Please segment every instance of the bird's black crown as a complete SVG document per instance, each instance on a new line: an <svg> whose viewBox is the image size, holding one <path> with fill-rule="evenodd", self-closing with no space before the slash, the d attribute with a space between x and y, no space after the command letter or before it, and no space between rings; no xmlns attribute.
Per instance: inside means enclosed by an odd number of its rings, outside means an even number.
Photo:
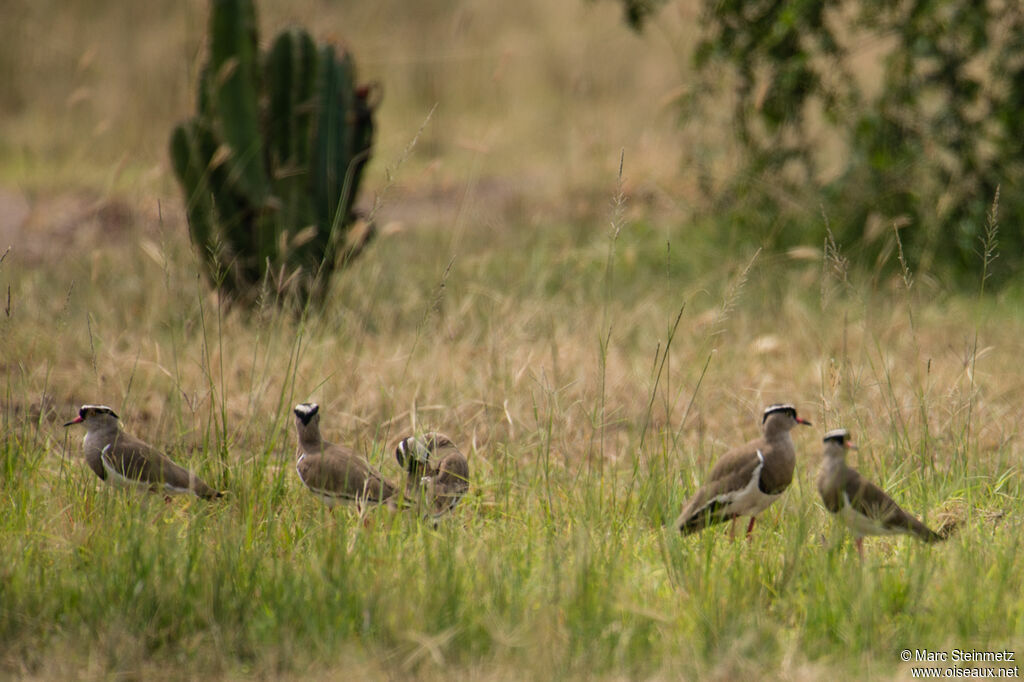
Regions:
<svg viewBox="0 0 1024 682"><path fill-rule="evenodd" d="M843 445L850 436L850 435L848 430L840 428L829 431L824 435L823 442L828 442L833 441Z"/></svg>
<svg viewBox="0 0 1024 682"><path fill-rule="evenodd" d="M311 419L318 413L319 407L317 403L300 403L294 407L294 414L302 421L303 425L308 425Z"/></svg>
<svg viewBox="0 0 1024 682"><path fill-rule="evenodd" d="M763 424L771 414L778 412L788 412L795 420L797 416L796 408L790 404L774 404L767 407L764 411L762 421Z"/></svg>

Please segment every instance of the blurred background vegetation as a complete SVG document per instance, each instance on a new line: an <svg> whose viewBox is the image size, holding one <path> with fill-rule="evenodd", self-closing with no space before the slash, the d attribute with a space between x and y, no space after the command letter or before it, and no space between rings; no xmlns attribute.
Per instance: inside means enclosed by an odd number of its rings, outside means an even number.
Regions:
<svg viewBox="0 0 1024 682"><path fill-rule="evenodd" d="M794 228L778 231L778 241L785 243L787 233L807 237L819 231L823 218L858 259L876 267L893 263L893 253L901 245L911 266L973 281L997 195L1004 228L1000 236L1003 257L991 272L995 282L1006 283L1024 263L1024 184L1024 118L1024 11L1017 3L917 0L910 2L826 2L822 0L758 3L727 0L701 3L700 40L690 53L698 75L678 100L683 125L704 125L708 112L725 108L742 160L721 189L710 188L726 214L753 230L767 221ZM637 30L663 20L664 13L678 4L657 0L622 0L627 22Z"/></svg>
<svg viewBox="0 0 1024 682"><path fill-rule="evenodd" d="M260 3L258 10L263 47L281 28L296 23L306 24L319 42L344 42L355 54L361 80L379 81L383 87L377 151L366 181L371 192L383 185L383 169L396 161L436 104L437 109L399 180L422 187L471 190L475 178L514 178L505 194L551 199L567 187L579 189L600 178L604 211L622 148L626 148L631 181L651 187L677 174L679 155L673 113L663 100L679 82L672 46L662 39L634 35L623 27L614 4L524 2L498 9L485 2L405 2L344 3L300 1ZM172 126L195 110L195 84L203 61L208 9L206 0L158 1L136 6L113 2L74 4L12 0L0 11L13 36L0 49L0 127L0 179L30 190L54 186L144 191L170 188L166 141Z"/></svg>
<svg viewBox="0 0 1024 682"><path fill-rule="evenodd" d="M526 2L498 9L484 2L344 3L265 2L258 7L264 44L281 28L314 16L314 38L348 44L357 59L361 78L384 85L376 152L367 176L364 205L387 185L385 169L394 164L436 104L436 111L401 173L385 219L462 223L480 203L530 225L549 217L572 219L603 214L621 150L625 150L625 195L647 217L664 217L677 233L727 249L758 245L774 251L801 247L822 249L828 227L853 261L884 277L898 273L897 231L910 267L951 284L975 284L987 219L999 187L1000 255L989 272L998 284L1012 282L1024 256L1024 189L1020 185L1024 75L1023 13L1012 3L770 3L628 0L617 2ZM29 192L56 187L152 196L155 190L173 201L166 150L166 133L192 110L206 31L206 3L199 0L126 6L107 2L79 5L13 0L2 9L6 25L18 27L0 49L0 181Z"/></svg>

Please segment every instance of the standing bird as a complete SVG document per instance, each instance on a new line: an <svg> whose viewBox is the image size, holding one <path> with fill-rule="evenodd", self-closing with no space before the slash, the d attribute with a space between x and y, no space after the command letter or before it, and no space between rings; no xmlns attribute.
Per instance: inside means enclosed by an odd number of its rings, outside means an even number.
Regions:
<svg viewBox="0 0 1024 682"><path fill-rule="evenodd" d="M85 460L90 468L107 483L171 494L192 493L201 498L210 500L222 497L222 493L214 490L190 471L174 463L163 453L137 438L121 430L119 418L110 407L99 405L82 405L76 418L64 424L65 427L81 423L85 424L86 432L83 443Z"/></svg>
<svg viewBox="0 0 1024 682"><path fill-rule="evenodd" d="M795 450L790 432L797 424L812 425L798 416L795 407L789 404L775 404L766 408L762 416L763 436L742 446L727 452L717 461L706 484L700 488L686 506L675 524L683 534L690 534L704 529L708 526L746 515L751 516L746 535L750 537L757 515L778 499L792 481L795 464Z"/></svg>
<svg viewBox="0 0 1024 682"><path fill-rule="evenodd" d="M361 456L351 449L324 441L321 436L319 426L319 406L315 403L303 403L295 406L295 412L299 455L296 466L299 477L310 491L331 507L343 502L355 502L360 511L364 505L386 503L396 492L395 486L388 481Z"/></svg>
<svg viewBox="0 0 1024 682"><path fill-rule="evenodd" d="M817 482L819 492L828 511L839 516L853 534L858 553L863 558L862 544L864 536L905 534L912 535L929 544L945 540L953 528L952 524L945 526L938 532L933 531L917 519L898 506L896 502L883 491L845 463L846 449L856 449L846 429L836 429L826 433L824 437L824 458Z"/></svg>
<svg viewBox="0 0 1024 682"><path fill-rule="evenodd" d="M429 508L425 514L436 520L453 510L469 489L469 468L467 459L447 436L437 433L429 433L419 438L412 436L406 437L398 444L395 453L399 465L407 471L406 498L412 500L425 500Z"/></svg>

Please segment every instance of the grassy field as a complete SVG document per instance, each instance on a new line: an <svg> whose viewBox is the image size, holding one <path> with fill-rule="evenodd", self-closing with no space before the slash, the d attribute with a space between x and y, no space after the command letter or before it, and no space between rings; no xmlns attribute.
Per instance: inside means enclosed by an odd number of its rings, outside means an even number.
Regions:
<svg viewBox="0 0 1024 682"><path fill-rule="evenodd" d="M404 2L267 5L265 29L296 19L351 39L366 74L386 83L378 152L364 184L368 202L379 195L382 237L334 283L326 308L303 317L267 305L251 317L222 304L202 280L164 153L170 125L187 113L204 30L204 1L76 9L16 1L0 13L24 28L0 53L0 68L13 78L0 119L0 237L12 245L0 264L0 677L39 679L315 678L390 679L908 679L901 649L1024 651L1020 412L1024 383L1017 355L1024 327L1020 293L982 292L982 258L975 291L952 291L928 271L891 278L847 267L843 252L814 243L785 254L758 250L701 212L667 102L685 69L663 37L635 38L621 27L614 4L521 2L504 14L484 3L423 2L411 17ZM450 435L470 458L472 492L439 529L387 511L330 513L303 488L295 473L291 405L310 399L320 402L326 438L358 446L390 477L399 477L393 446L414 428L438 429ZM751 541L730 541L726 527L684 539L668 527L720 453L757 435L760 410L773 401L792 401L815 426L794 432L799 458L795 484L760 520ZM852 463L933 526L954 518L961 526L948 543L927 547L909 539L867 539L864 563L821 506L814 484L825 429L847 426L861 447ZM110 404L127 426L230 494L218 503L125 494L103 487L80 458L82 431L60 427L87 401ZM681 6L664 18L673 34L692 14ZM437 103L408 162L396 162Z"/></svg>

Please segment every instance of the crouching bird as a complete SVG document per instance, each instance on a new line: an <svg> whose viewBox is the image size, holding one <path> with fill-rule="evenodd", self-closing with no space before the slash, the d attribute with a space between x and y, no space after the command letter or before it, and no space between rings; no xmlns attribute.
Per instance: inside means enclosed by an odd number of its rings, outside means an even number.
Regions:
<svg viewBox="0 0 1024 682"><path fill-rule="evenodd" d="M905 511L885 492L846 464L845 458L847 449L856 449L846 429L836 429L826 433L824 437L824 456L817 482L817 487L827 510L840 518L852 533L858 553L863 558L863 537L870 535L887 535L908 534L930 544L946 540L956 524L946 524L936 533L912 515Z"/></svg>
<svg viewBox="0 0 1024 682"><path fill-rule="evenodd" d="M102 405L82 405L76 418L64 424L65 428L82 422L87 430L83 443L85 461L98 477L110 484L172 494L192 493L201 498L211 500L222 497L222 493L213 489L192 472L174 463L162 452L139 439L121 430L119 418L110 407Z"/></svg>
<svg viewBox="0 0 1024 682"><path fill-rule="evenodd" d="M296 467L300 480L316 496L331 508L340 503L355 503L360 512L366 506L390 502L398 489L360 455L352 449L323 440L319 426L320 419L319 406L315 403L301 403L294 407L295 421L298 438L298 456Z"/></svg>
<svg viewBox="0 0 1024 682"><path fill-rule="evenodd" d="M764 410L762 420L763 436L725 453L714 466L707 481L688 502L675 523L682 534L690 534L700 531L711 525L736 519L741 516L751 516L746 533L749 540L757 516L781 496L792 481L795 464L795 449L790 432L797 425L812 425L807 421L799 417L794 406L789 404L774 404Z"/></svg>
<svg viewBox="0 0 1024 682"><path fill-rule="evenodd" d="M401 440L395 451L397 462L407 473L405 496L407 500L425 504L424 516L429 516L436 521L454 509L469 489L469 468L467 459L448 437L438 433L428 433L420 437L410 436Z"/></svg>

